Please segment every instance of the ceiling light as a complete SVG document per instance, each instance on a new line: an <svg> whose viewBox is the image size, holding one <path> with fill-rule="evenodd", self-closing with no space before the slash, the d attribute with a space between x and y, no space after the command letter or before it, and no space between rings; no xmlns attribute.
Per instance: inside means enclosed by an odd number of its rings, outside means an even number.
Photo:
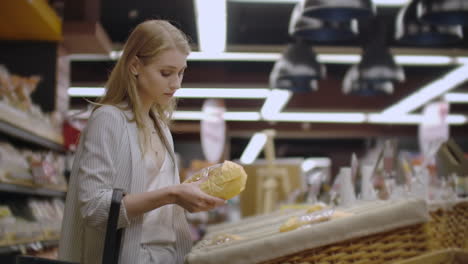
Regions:
<svg viewBox="0 0 468 264"><path fill-rule="evenodd" d="M419 3L418 10L418 17L422 20L429 23L433 24L444 25L468 25L468 1L464 0L423 0Z"/></svg>
<svg viewBox="0 0 468 264"><path fill-rule="evenodd" d="M420 114L368 114L368 123L387 124L419 124L423 122L424 116ZM452 114L447 116L447 123L453 125L459 125L467 123L467 118L463 115L456 115Z"/></svg>
<svg viewBox="0 0 468 264"><path fill-rule="evenodd" d="M68 95L71 97L100 97L104 95L105 93L105 88L101 87L70 87L68 90Z"/></svg>
<svg viewBox="0 0 468 264"><path fill-rule="evenodd" d="M449 65L454 64L456 63L454 57L427 55L428 56L420 55L396 55L398 56L393 56L395 57L395 61L397 64L404 65Z"/></svg>
<svg viewBox="0 0 468 264"><path fill-rule="evenodd" d="M453 44L461 41L463 35L461 26L431 25L420 20L417 16L417 7L421 0L414 0L399 10L396 20L395 40L406 44L427 45L431 46L438 45Z"/></svg>
<svg viewBox="0 0 468 264"><path fill-rule="evenodd" d="M224 120L229 121L258 121L262 118L260 118L260 114L257 112L225 112L223 115ZM181 111L179 110L174 112L172 118L175 120L203 120L205 117L206 115L207 114L201 111Z"/></svg>
<svg viewBox="0 0 468 264"><path fill-rule="evenodd" d="M290 112L282 112L277 114L270 119L271 121L294 122L305 122L328 123L361 123L365 122L366 118L365 114L361 113L324 113Z"/></svg>
<svg viewBox="0 0 468 264"><path fill-rule="evenodd" d="M444 95L444 100L450 103L468 103L468 93L448 93Z"/></svg>
<svg viewBox="0 0 468 264"><path fill-rule="evenodd" d="M382 6L401 6L406 4L412 0L373 0L373 2L375 5Z"/></svg>
<svg viewBox="0 0 468 264"><path fill-rule="evenodd" d="M280 112L281 112L284 107L289 100L292 94L290 91L285 90L273 89L270 94L265 101L260 111L262 116L265 120L269 120L275 116Z"/></svg>
<svg viewBox="0 0 468 264"><path fill-rule="evenodd" d="M265 145L267 140L267 134L263 133L258 132L260 133L255 133L250 140L240 158L240 162L244 164L251 164L255 161Z"/></svg>
<svg viewBox="0 0 468 264"><path fill-rule="evenodd" d="M281 54L277 53L267 53L245 52L226 52L213 54L208 52L191 52L186 60L193 61L275 61L280 58Z"/></svg>
<svg viewBox="0 0 468 264"><path fill-rule="evenodd" d="M226 37L226 0L196 0L195 2L199 48L201 51L213 53L219 53L225 51Z"/></svg>
<svg viewBox="0 0 468 264"><path fill-rule="evenodd" d="M229 0L229 2L251 3L256 3L275 4L294 4L300 1L301 0ZM374 0L372 1L375 5L384 6L400 6L405 4L410 1L408 0Z"/></svg>
<svg viewBox="0 0 468 264"><path fill-rule="evenodd" d="M270 93L270 89L246 88L239 89L231 88L183 88L178 90L175 94L176 97L183 98L210 98L243 99L263 99L268 97Z"/></svg>
<svg viewBox="0 0 468 264"><path fill-rule="evenodd" d="M354 19L365 18L374 15L376 10L374 4L369 0L332 0L334 1L326 0L304 0L304 15L313 17L318 18L323 20L344 21Z"/></svg>
<svg viewBox="0 0 468 264"><path fill-rule="evenodd" d="M268 97L271 93L270 89L250 88L241 88L237 89L233 88L181 88L175 93L175 97L182 98L212 98L241 99L263 99ZM70 87L68 90L68 95L72 97L98 97L103 96L105 92L105 88L101 87Z"/></svg>
<svg viewBox="0 0 468 264"><path fill-rule="evenodd" d="M468 64L460 66L454 70L443 76L442 78L438 79L423 87L416 92L408 96L399 102L391 106L383 111L382 114L398 114L409 113L416 109L420 107L431 100L443 94L468 80Z"/></svg>
<svg viewBox="0 0 468 264"><path fill-rule="evenodd" d="M354 39L357 35L358 31L357 22L356 20L339 21L330 21L322 20L306 16L303 15L303 0L294 6L289 25L289 34L294 37L304 39L308 41L318 42L323 41L340 41Z"/></svg>
<svg viewBox="0 0 468 264"><path fill-rule="evenodd" d="M289 90L295 92L306 92L318 89L317 80L322 79L325 74L325 70L324 66L319 64L316 59L316 56L311 47L305 42L297 39L296 42L289 44L280 59L276 61L270 74L269 83L270 81L270 87L276 89L276 88Z"/></svg>
<svg viewBox="0 0 468 264"><path fill-rule="evenodd" d="M190 61L253 61L257 62L259 61L272 62L276 61L281 57L280 53L235 52L224 52L215 54L206 52L191 52L187 59ZM401 65L418 65L422 66L463 64L468 63L468 57L455 57L445 56L423 55L395 55L395 61ZM354 64L359 62L361 57L359 54L318 54L317 59L320 63L343 64ZM116 51L112 51L115 55L111 58L108 56L104 56L97 54L73 54L68 56L71 61L101 61L114 60L118 59L120 52Z"/></svg>

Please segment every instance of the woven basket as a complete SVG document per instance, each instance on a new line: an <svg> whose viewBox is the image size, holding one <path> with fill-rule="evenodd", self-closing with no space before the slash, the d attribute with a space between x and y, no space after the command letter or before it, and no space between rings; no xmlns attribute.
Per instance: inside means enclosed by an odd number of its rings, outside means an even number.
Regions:
<svg viewBox="0 0 468 264"><path fill-rule="evenodd" d="M468 249L468 202L463 202L456 205L448 210L439 209L431 213L432 220L426 223L396 229L392 231L349 240L329 245L307 250L286 256L262 262L262 264L308 264L378 264L393 263L430 253L434 251L451 248Z"/></svg>
<svg viewBox="0 0 468 264"><path fill-rule="evenodd" d="M446 249L444 250L436 251L399 262L393 264L452 264L464 264L468 263L468 251L457 249Z"/></svg>

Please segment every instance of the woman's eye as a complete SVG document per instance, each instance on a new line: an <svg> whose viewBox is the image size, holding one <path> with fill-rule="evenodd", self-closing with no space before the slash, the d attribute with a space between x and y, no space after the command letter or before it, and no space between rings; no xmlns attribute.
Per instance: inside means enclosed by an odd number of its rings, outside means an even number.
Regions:
<svg viewBox="0 0 468 264"><path fill-rule="evenodd" d="M167 77L171 75L171 72L167 71L161 71L161 75L165 77Z"/></svg>

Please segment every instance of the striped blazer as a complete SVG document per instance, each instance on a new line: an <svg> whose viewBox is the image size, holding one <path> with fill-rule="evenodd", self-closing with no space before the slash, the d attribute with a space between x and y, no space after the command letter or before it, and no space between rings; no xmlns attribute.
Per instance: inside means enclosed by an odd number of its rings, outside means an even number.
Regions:
<svg viewBox="0 0 468 264"><path fill-rule="evenodd" d="M71 175L67 196L59 248L59 259L87 264L96 264L101 263L105 232L112 193L112 188L122 188L128 193L139 193L145 191L146 178L146 171L138 141L138 130L135 122L130 122L133 116L132 111L123 111L116 107L107 105L99 108L90 116L87 126L83 133L76 153ZM125 228L122 240L119 263L124 264L132 264L139 263L143 215L129 219L123 205L119 213L118 228ZM192 244L188 227L183 208L174 205L174 227L176 234L176 242L175 246L177 254L176 263L183 263L185 255L190 251ZM168 128L164 126L163 130L170 145L170 152L174 152L172 137ZM174 166L174 177L179 181L177 166Z"/></svg>

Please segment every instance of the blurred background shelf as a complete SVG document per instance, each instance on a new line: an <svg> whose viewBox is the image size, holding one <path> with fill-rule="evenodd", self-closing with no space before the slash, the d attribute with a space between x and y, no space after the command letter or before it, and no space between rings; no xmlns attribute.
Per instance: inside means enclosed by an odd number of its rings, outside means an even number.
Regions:
<svg viewBox="0 0 468 264"><path fill-rule="evenodd" d="M54 189L40 187L40 188L25 186L14 184L4 183L0 183L0 192L9 193L34 195L52 197L61 197L59 198L65 197L66 193L65 191L57 190L52 190Z"/></svg>
<svg viewBox="0 0 468 264"><path fill-rule="evenodd" d="M26 115L25 113L22 113L3 104L0 104L0 131L10 136L53 150L61 152L65 152L63 145L63 136L46 125L42 122Z"/></svg>
<svg viewBox="0 0 468 264"><path fill-rule="evenodd" d="M23 251L24 250L35 249L42 248L55 247L59 245L59 241L57 240L45 240L43 241L37 241L28 243L11 245L0 246L0 254L5 254Z"/></svg>

